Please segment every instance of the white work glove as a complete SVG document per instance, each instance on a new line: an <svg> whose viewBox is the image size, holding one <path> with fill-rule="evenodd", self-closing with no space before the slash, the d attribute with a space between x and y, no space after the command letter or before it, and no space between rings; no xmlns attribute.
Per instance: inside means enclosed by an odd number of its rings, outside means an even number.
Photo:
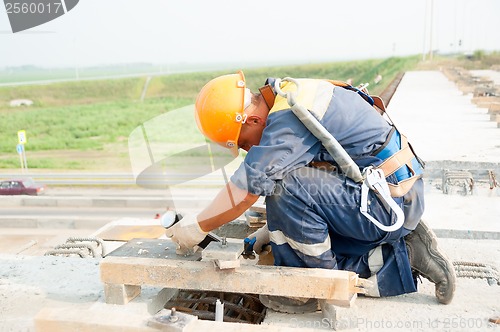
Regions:
<svg viewBox="0 0 500 332"><path fill-rule="evenodd" d="M198 245L205 238L208 233L202 230L197 220L196 215L192 214L187 214L179 221L171 227L166 229L166 236L170 238L171 240L177 244L176 254L186 256L194 254L199 248Z"/></svg>
<svg viewBox="0 0 500 332"><path fill-rule="evenodd" d="M256 238L256 242L255 242L253 247L256 254L261 255L265 255L271 252L270 239L267 223L262 227L260 228L256 231L248 236L249 239Z"/></svg>

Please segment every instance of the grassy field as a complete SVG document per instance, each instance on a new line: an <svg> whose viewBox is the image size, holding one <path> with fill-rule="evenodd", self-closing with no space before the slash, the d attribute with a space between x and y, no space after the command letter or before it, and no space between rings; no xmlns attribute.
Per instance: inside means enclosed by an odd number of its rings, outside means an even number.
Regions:
<svg viewBox="0 0 500 332"><path fill-rule="evenodd" d="M28 142L26 146L29 169L48 170L60 169L83 170L128 170L128 156L127 141L130 134L137 126L157 116L193 103L200 88L210 79L227 71L178 74L152 77L144 101L141 101L141 93L147 78L143 77L88 81L73 81L41 85L6 87L0 87L0 169L17 169L20 163L16 150L17 130L26 130ZM251 89L257 89L268 76L281 77L287 76L296 77L328 78L342 80L352 79L354 85L370 82L369 91L378 95L397 73L418 68L419 64L419 55L410 57L379 59L360 61L326 63L279 67L252 69L244 69L248 84ZM9 107L10 99L28 98L35 103L29 107ZM379 73L383 78L379 84L374 84L373 80ZM174 130L182 132L185 128L177 128L173 125Z"/></svg>

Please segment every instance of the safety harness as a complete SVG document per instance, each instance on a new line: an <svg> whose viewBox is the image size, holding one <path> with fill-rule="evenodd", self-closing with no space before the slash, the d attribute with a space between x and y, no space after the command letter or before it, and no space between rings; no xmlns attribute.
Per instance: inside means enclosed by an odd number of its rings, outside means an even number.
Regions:
<svg viewBox="0 0 500 332"><path fill-rule="evenodd" d="M402 196L407 193L415 182L423 175L423 165L413 152L405 137L399 133L390 119L393 129L382 148L375 156L384 161L379 165L365 167L361 173L359 167L335 138L316 118L307 108L297 102L300 88L299 81L288 77L283 79L276 79L274 87L266 86L259 89L269 109L273 108L275 101L275 93L284 98L294 114L304 125L323 145L346 176L357 182L361 182L361 193L360 212L370 221L383 231L390 232L396 231L403 226L405 218L403 211L393 198ZM396 216L394 223L390 225L384 225L368 213L368 207L369 201L368 197L369 189L373 191L385 206L394 212ZM342 87L356 92L382 115L385 113L385 106L381 98L374 98L360 89L355 88L343 82L326 80L334 85ZM297 89L285 91L280 87L282 82L293 83ZM394 174L398 180L397 184L388 183L386 177ZM374 104L376 99L379 105Z"/></svg>
<svg viewBox="0 0 500 332"><path fill-rule="evenodd" d="M381 169L386 177L396 174L398 184L387 183L392 197L402 197L409 191L417 180L422 177L425 164L415 153L406 136L405 136L398 131L394 123L387 112L383 100L378 96L368 94L366 89L354 87L345 82L336 80L325 80L328 82L339 87L356 92L382 116L385 114L389 120L388 122L393 128L389 134L386 142L373 154L378 158L384 161L373 169ZM272 86L267 84L259 89L269 109L273 107L276 96L275 91Z"/></svg>

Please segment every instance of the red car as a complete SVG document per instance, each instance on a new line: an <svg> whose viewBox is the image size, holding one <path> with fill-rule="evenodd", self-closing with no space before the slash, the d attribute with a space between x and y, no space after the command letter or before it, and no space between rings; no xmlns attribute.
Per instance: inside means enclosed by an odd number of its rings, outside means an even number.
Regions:
<svg viewBox="0 0 500 332"><path fill-rule="evenodd" d="M46 189L45 185L35 183L30 177L25 179L21 179L5 180L0 182L0 195L39 195L44 194Z"/></svg>

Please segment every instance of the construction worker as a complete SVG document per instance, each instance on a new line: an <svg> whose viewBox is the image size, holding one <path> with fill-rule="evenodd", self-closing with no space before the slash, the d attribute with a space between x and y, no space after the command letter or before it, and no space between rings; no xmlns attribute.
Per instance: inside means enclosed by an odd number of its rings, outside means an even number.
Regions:
<svg viewBox="0 0 500 332"><path fill-rule="evenodd" d="M360 212L362 184L346 176L324 145L291 110L287 100L276 91L299 89L291 83L269 78L257 94L247 88L243 72L214 78L202 88L196 100L196 121L201 132L211 140L235 152L240 148L248 152L243 162L228 183L207 208L197 215L186 216L166 232L178 245L178 252L186 254L195 250L208 232L239 217L262 196L266 198L267 225L251 235L257 239L254 247L257 253L267 243L271 244L275 265L284 266L351 270L372 281L374 286L366 291L368 296L392 296L416 291L417 278L419 274L434 282L438 302L446 304L452 300L455 288L455 276L452 264L437 246L436 237L428 226L420 220L424 210L422 166L403 136L374 107L371 98L364 92L349 86L339 86L330 81L315 79L295 80L300 87L295 99L308 109L324 128L331 133L360 169L370 166L382 168L394 194L392 199L404 214L404 225L396 230L384 231L384 227L394 224L396 215L373 190L369 190L366 202L369 213L381 226L377 225ZM317 301L312 299L295 299L273 296L261 296L262 303L276 310L290 312L316 311ZM407 158L401 162L403 152Z"/></svg>

